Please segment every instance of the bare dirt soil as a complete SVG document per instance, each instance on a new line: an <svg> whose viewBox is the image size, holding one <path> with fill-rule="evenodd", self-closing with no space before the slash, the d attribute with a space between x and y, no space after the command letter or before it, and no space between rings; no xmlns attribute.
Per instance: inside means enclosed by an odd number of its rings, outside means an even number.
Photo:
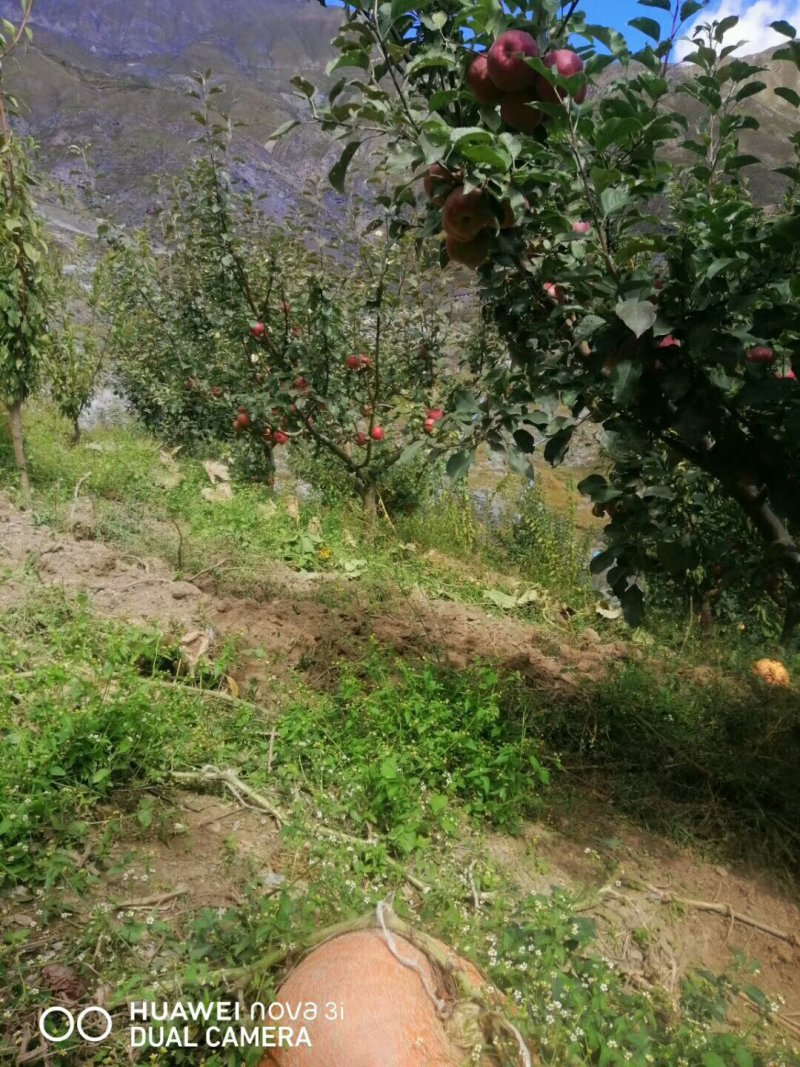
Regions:
<svg viewBox="0 0 800 1067"><path fill-rule="evenodd" d="M300 670L311 682L363 652L371 638L401 653L440 658L459 668L479 658L515 669L556 693L567 693L584 677L596 676L610 660L632 654L624 644L606 645L593 636L580 647L559 642L545 629L487 615L478 607L425 597L422 593L388 606L372 622L347 600L340 610L315 597L316 585L284 568L275 569L281 593L266 601L216 597L190 582L176 580L163 560L131 558L89 538L78 522L72 537L56 534L0 497L0 611L24 600L36 584L87 594L99 615L137 622L150 621L171 629L210 627L218 638L235 636L243 646L245 664L239 680L261 684L268 672L281 676ZM558 825L530 824L519 837L491 836L481 851L512 875L522 892L549 892L555 885L586 893L587 911L596 918L604 951L636 985L661 987L674 995L682 976L697 966L717 972L730 968L739 953L761 971L755 980L771 996L784 998L788 1028L800 1017L800 910L797 897L780 892L761 876L724 869L618 818L591 796ZM243 862L269 887L291 873L297 857L283 851L275 825L268 817L207 795L180 794L181 825L163 841L121 842L117 857L132 856L127 872L108 879L107 892L115 903L174 894L163 906L171 910L236 903ZM673 897L720 907L722 914L691 904L675 904ZM247 649L266 652L248 664ZM739 920L746 915L772 933ZM742 1002L743 1020L750 1011Z"/></svg>

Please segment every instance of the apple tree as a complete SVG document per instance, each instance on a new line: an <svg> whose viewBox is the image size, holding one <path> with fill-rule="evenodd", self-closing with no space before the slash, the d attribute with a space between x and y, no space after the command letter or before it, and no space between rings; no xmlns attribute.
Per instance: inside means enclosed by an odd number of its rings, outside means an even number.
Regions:
<svg viewBox="0 0 800 1067"><path fill-rule="evenodd" d="M41 356L47 342L47 307L45 271L46 249L39 219L35 211L32 192L35 182L30 162L35 146L17 136L11 126L18 106L3 84L3 63L16 47L27 39L32 0L24 0L18 25L0 19L0 218L2 222L0 229L0 398L6 407L23 498L29 502L30 485L22 431L22 406L35 384Z"/></svg>
<svg viewBox="0 0 800 1067"><path fill-rule="evenodd" d="M435 256L398 227L378 200L365 216L355 202L345 207L345 225L328 217L319 206L320 189L307 195L298 215L283 225L268 219L232 179L231 120L214 106L214 86L205 74L191 93L200 102L195 117L202 128L199 157L164 198L149 228L131 235L117 232L109 236L109 253L98 272L106 313L113 317L111 340L124 385L136 410L150 426L177 441L235 440L237 450L272 473L276 449L302 445L326 456L339 467L366 507L373 510L391 469L414 458L424 443L436 442L444 454L461 435L445 418L456 383L442 391L442 367L455 364L468 341L469 325L455 285L439 271ZM457 375L458 383L471 376L467 367Z"/></svg>
<svg viewBox="0 0 800 1067"><path fill-rule="evenodd" d="M73 430L73 444L79 444L81 435L80 417L91 401L105 367L106 343L108 325L102 314L97 286L84 283L73 265L67 263L64 256L51 249L49 257L49 343L43 352L42 375L50 396ZM88 251L84 244L78 243L78 259L85 257Z"/></svg>
<svg viewBox="0 0 800 1067"><path fill-rule="evenodd" d="M418 235L440 244L442 265L454 260L478 270L481 300L512 353L513 367L499 375L463 421L529 455L536 435L546 435L545 458L561 463L581 422L592 418L606 430L611 470L588 477L580 488L608 515L607 548L592 565L605 570L631 624L642 618L645 575L702 575L710 563L701 521L711 495L742 516L758 550L767 593L783 608L787 636L800 616L800 392L795 375L800 371L800 214L798 200L800 133L791 136L781 173L789 193L772 211L757 203L747 173L760 162L747 147L759 125L748 102L760 95L796 114L800 97L790 85L768 89L763 66L739 57L735 17L698 25L682 65L671 65L675 43L703 6L693 0L642 0L642 14L630 23L648 42L633 53L617 31L589 23L578 0L563 5L555 0L446 0L419 4L348 2L329 72L338 78L324 100L302 85L312 102L312 118L345 144L335 178L368 146L370 167L396 189L397 213L408 220L408 190L420 179L426 200ZM775 22L786 43L772 58L800 67L800 44L792 25ZM682 492L688 471L696 478L697 492Z"/></svg>

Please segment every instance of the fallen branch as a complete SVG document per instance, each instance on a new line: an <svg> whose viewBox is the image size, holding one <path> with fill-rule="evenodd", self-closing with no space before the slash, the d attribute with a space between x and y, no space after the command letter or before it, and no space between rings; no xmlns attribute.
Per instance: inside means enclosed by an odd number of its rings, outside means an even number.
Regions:
<svg viewBox="0 0 800 1067"><path fill-rule="evenodd" d="M71 528L74 524L80 490L83 483L91 477L91 472L88 472L79 479L75 487L72 505L71 505L68 517L68 524Z"/></svg>
<svg viewBox="0 0 800 1067"><path fill-rule="evenodd" d="M287 820L286 816L271 805L269 801L261 794L245 783L231 770L220 770L210 765L206 765L200 771L184 772L172 772L172 777L178 782L197 782L203 784L218 783L226 785L241 803L241 795L247 798L255 809L265 812L275 819L279 827Z"/></svg>
<svg viewBox="0 0 800 1067"><path fill-rule="evenodd" d="M182 580L190 584L194 584L196 580L215 570L219 569L230 562L230 558L225 558L207 567L193 575Z"/></svg>
<svg viewBox="0 0 800 1067"><path fill-rule="evenodd" d="M774 1024L784 1028L795 1037L800 1037L800 1024L796 1023L790 1018L777 1013L767 1013L745 993L741 991L738 994L739 998L752 1010L762 1018L765 1018Z"/></svg>
<svg viewBox="0 0 800 1067"><path fill-rule="evenodd" d="M206 765L200 771L184 772L172 771L171 776L177 782L208 784L217 783L225 785L242 802L241 797L246 797L256 809L271 815L280 826L290 821L290 815L276 808L261 794L245 783L232 770L220 770L210 765ZM314 831L321 837L331 840L354 844L360 847L368 846L375 847L381 842L368 838L364 838L318 824ZM401 863L386 855L385 862L399 871L408 883L422 893L430 893L430 887L409 873Z"/></svg>
<svg viewBox="0 0 800 1067"><path fill-rule="evenodd" d="M215 699L241 707L245 707L264 715L268 714L267 710L263 707L234 695L217 689L209 689L190 685L175 681L154 677L143 679L146 683L184 691L188 693Z"/></svg>
<svg viewBox="0 0 800 1067"><path fill-rule="evenodd" d="M158 907L173 900L186 895L190 892L186 885L179 885L176 889L168 893L144 898L140 898L124 903L112 905L114 911L145 909L153 907Z"/></svg>
<svg viewBox="0 0 800 1067"><path fill-rule="evenodd" d="M746 914L735 912L731 905L707 901L679 897L667 891L662 890L650 885L646 885L647 890L656 896L660 903L668 904L673 903L698 910L715 913L729 918L732 923L738 922L751 927L794 946L800 949L800 938L796 933L783 931L762 922Z"/></svg>

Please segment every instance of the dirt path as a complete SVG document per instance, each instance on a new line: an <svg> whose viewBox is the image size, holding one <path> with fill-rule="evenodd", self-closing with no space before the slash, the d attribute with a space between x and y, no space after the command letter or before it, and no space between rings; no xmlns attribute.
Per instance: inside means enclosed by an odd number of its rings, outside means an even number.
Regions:
<svg viewBox="0 0 800 1067"><path fill-rule="evenodd" d="M439 656L459 668L479 658L497 660L556 692L567 693L583 678L595 676L610 659L628 655L627 647L588 640L582 648L556 642L548 631L516 621L489 616L475 606L427 599L422 593L387 607L376 619L358 610L330 607L330 587L322 601L314 584L277 565L276 574L285 591L266 602L216 597L192 582L176 581L163 560L128 557L103 544L75 536L60 536L0 498L0 612L25 600L34 584L88 594L99 615L137 622L150 621L178 631L198 626L211 627L219 638L236 635L244 646L241 680L259 682L267 672L283 675L299 670L314 682L344 659L352 660L364 651L372 637L403 654ZM754 980L772 997L785 999L785 1011L800 1020L800 914L797 901L781 895L762 878L743 876L708 863L603 811L603 804L589 798L584 810L572 812L562 826L529 825L520 837L490 837L480 850L512 875L522 892L548 892L556 885L587 893L588 909L597 919L605 952L635 984L658 986L673 995L683 975L696 966L718 972L730 967L737 953L755 962L760 972ZM148 892L170 892L181 886L184 904L219 907L236 900L237 892L226 863L223 842L230 837L264 883L278 879L288 860L268 819L210 798L185 794L181 802L186 815L179 832L165 843L132 844L141 872L148 871ZM667 903L665 894L722 905L795 937L794 943L747 926L727 915ZM262 650L267 654L248 662L247 649Z"/></svg>
<svg viewBox="0 0 800 1067"><path fill-rule="evenodd" d="M209 626L221 638L235 635L245 649L258 650L259 656L242 667L240 681L258 681L265 673L280 674L301 670L312 680L320 680L343 659L355 659L372 639L402 655L428 656L460 670L479 659L491 660L557 693L569 693L583 679L596 677L609 662L631 655L625 644L603 644L594 634L579 647L555 640L550 631L514 619L491 616L477 606L427 598L419 589L372 615L367 604L353 611L331 606L330 583L327 597L317 599L321 584L276 562L269 584L282 592L266 601L216 596L190 581L177 581L162 559L130 557L85 536L84 523L74 521L75 537L64 536L33 522L31 516L0 498L0 563L12 571L0 585L0 610L24 600L31 576L46 586L88 593L96 613L133 622L156 622L167 628Z"/></svg>

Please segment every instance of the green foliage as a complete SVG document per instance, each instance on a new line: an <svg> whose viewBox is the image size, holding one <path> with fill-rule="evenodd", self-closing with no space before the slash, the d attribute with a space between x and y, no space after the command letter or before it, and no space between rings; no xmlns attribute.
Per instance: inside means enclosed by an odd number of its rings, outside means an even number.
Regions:
<svg viewBox="0 0 800 1067"><path fill-rule="evenodd" d="M271 473L275 449L306 440L342 470L341 480L369 504L392 468L434 441L442 453L459 442L459 435L439 420L432 435L424 431L425 416L432 406L447 408L450 393L470 375L466 370L444 386L445 368L466 345L468 326L456 305L454 288L432 270L428 255L392 228L382 209L351 213L337 236L327 235L328 222L316 204L283 225L270 223L228 177L230 121L213 109L215 87L203 76L191 95L200 101L201 156L166 195L152 230L130 237L111 235L109 254L98 276L106 308L113 317L112 345L130 401L146 425L168 440L207 447L211 441L235 440L240 472ZM319 250L317 234L326 234L325 251Z"/></svg>
<svg viewBox="0 0 800 1067"><path fill-rule="evenodd" d="M405 463L397 464L387 469L377 488L380 495L379 502L393 518L423 509L430 511L437 489L441 488L444 478L444 470L420 455ZM316 498L329 507L343 504L353 493L353 477L330 453L312 446L305 448L298 447L292 450L290 458L292 472L312 486Z"/></svg>
<svg viewBox="0 0 800 1067"><path fill-rule="evenodd" d="M575 508L573 503L567 515L558 514L544 500L540 489L534 484L525 489L519 501L517 516L501 532L502 541L511 559L523 574L566 599L580 601L585 593L586 581L586 563L591 547L591 539L585 535L581 536L575 525Z"/></svg>
<svg viewBox="0 0 800 1067"><path fill-rule="evenodd" d="M341 84L334 100L314 112L321 125L348 145L330 180L341 183L363 122L381 128L387 140L375 169L394 186L397 214L413 225L408 183L436 162L463 173L465 190L479 190L498 220L508 205L518 226L497 231L480 275L482 301L512 353L513 367L498 367L486 377L490 402L463 406L461 427L528 453L538 432L549 437L545 457L561 463L579 424L591 414L641 466L624 465L585 486L596 504L623 493L639 502L617 519L610 582L632 624L642 621L644 572L666 571L663 551L638 552L643 527L650 545L668 546L675 530L661 515L668 487L649 482L648 471L667 450L713 480L749 521L749 543L759 543L763 566L780 577L786 636L800 618L799 455L794 444L800 420L798 274L800 216L796 195L770 213L753 201L746 169L757 160L742 150L742 135L758 127L746 100L768 92L763 67L731 56L736 17L697 25L683 77L670 88L669 63L675 40L699 9L696 4L656 4L673 12L669 32L648 16L631 22L651 39L633 54L619 33L590 23L580 6L522 0L510 14L497 5L448 0L437 16L418 17L410 5L350 5L330 71L356 63L360 79ZM537 37L542 55L576 40L586 71L571 78L557 77L541 59L530 60L542 122L531 136L521 134L492 106L479 106L465 81L466 66L506 28L523 25ZM794 191L800 182L800 134L792 136L781 172ZM421 237L441 236L442 211L429 201L417 229ZM800 66L795 30L781 23L789 41L774 57ZM776 92L797 108L800 97L780 86ZM602 71L609 85L594 94L594 83ZM586 234L572 228L579 220L589 225ZM749 354L769 349L769 360Z"/></svg>
<svg viewBox="0 0 800 1067"><path fill-rule="evenodd" d="M98 626L85 610L71 608L58 598L43 597L33 610L21 608L8 619L14 630L0 630L0 727L5 755L0 775L0 883L17 884L45 879L49 884L70 873L76 861L71 849L85 839L95 807L114 791L144 781L156 771L169 766L174 734L183 719L187 703L168 691L154 701L152 689L139 674L138 663L153 656L160 641L153 635ZM53 628L47 658L35 646L45 628ZM25 669L33 652L36 665L30 672Z"/></svg>
<svg viewBox="0 0 800 1067"><path fill-rule="evenodd" d="M367 666L367 684L354 675L347 676L328 706L309 708L301 705L287 710L281 722L281 746L276 772L292 782L302 766L312 781L347 781L345 795L334 800L339 813L360 830L365 824L377 826L393 850L408 854L416 849L434 832L453 833L457 827L455 806L496 826L511 828L535 809L550 775L539 757L538 745L504 703L504 690L496 672L489 670L439 676L431 668L419 672L401 663L387 664L376 657ZM317 803L326 808L331 802L320 794Z"/></svg>
<svg viewBox="0 0 800 1067"><path fill-rule="evenodd" d="M50 254L50 289L49 344L44 354L42 370L51 395L62 415L72 424L75 442L80 438L79 418L91 400L103 369L105 356L104 327L99 313L96 285L87 298L74 274L67 273L64 256Z"/></svg>
<svg viewBox="0 0 800 1067"><path fill-rule="evenodd" d="M705 666L694 669L681 649L659 671L654 662L619 664L585 693L585 712L577 715L575 707L554 708L542 728L545 739L563 753L573 751L615 779L615 798L629 811L653 827L699 837L716 847L745 828L755 850L757 841L791 867L797 867L790 844L792 828L800 825L800 801L796 770L800 756L800 720L795 693L765 687L753 677L737 677ZM751 657L745 654L741 666L751 673Z"/></svg>

